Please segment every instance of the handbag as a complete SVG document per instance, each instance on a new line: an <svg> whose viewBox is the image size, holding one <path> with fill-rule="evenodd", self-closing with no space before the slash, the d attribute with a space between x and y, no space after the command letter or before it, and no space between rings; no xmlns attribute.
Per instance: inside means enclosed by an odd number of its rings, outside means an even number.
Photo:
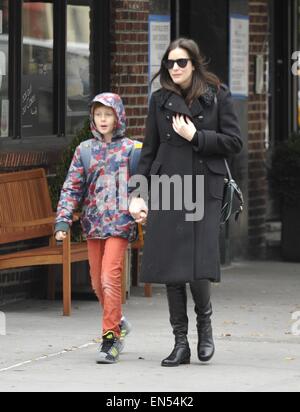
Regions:
<svg viewBox="0 0 300 412"><path fill-rule="evenodd" d="M226 167L228 177L225 179L225 183L223 201L221 215L221 225L224 225L234 214L235 218L235 221L238 221L240 215L244 209L244 199L243 194L241 190L236 182L233 178L227 161L228 160L224 159Z"/></svg>
<svg viewBox="0 0 300 412"><path fill-rule="evenodd" d="M225 178L225 183L223 199L221 214L221 226L225 225L234 214L235 218L236 223L237 222L241 213L243 212L245 203L244 204L244 199L243 194L241 190L236 182L233 178L227 161L225 158L224 160L227 172L227 178ZM215 101L218 111L218 119L219 117L219 104L217 96Z"/></svg>

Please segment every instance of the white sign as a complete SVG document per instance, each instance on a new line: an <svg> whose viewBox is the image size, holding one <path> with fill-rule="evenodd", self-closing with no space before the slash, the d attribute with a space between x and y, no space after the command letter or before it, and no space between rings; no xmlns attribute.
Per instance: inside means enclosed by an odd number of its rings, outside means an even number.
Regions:
<svg viewBox="0 0 300 412"><path fill-rule="evenodd" d="M170 44L171 40L171 21L170 16L164 16L150 15L149 18L149 81L150 83L154 76L160 69L162 59L166 51ZM149 96L155 91L159 89L161 86L158 78L153 84L152 88L149 91Z"/></svg>
<svg viewBox="0 0 300 412"><path fill-rule="evenodd" d="M4 77L6 74L6 56L4 52L0 51L0 92L2 88L3 75Z"/></svg>
<svg viewBox="0 0 300 412"><path fill-rule="evenodd" d="M232 15L230 19L230 86L233 96L240 98L247 98L249 94L249 18L245 16Z"/></svg>
<svg viewBox="0 0 300 412"><path fill-rule="evenodd" d="M1 124L0 133L1 137L8 137L9 131L9 101L5 99L3 99L2 102L2 107L0 111L1 113Z"/></svg>

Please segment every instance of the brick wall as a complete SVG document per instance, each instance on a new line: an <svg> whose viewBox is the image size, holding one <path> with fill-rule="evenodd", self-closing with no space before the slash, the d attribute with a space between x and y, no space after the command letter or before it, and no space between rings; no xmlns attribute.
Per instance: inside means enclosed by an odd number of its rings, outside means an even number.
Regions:
<svg viewBox="0 0 300 412"><path fill-rule="evenodd" d="M44 268L38 269L32 269L28 268L17 271L0 271L0 307L7 304L34 297L43 298L45 297L45 286L46 272Z"/></svg>
<svg viewBox="0 0 300 412"><path fill-rule="evenodd" d="M49 165L49 155L44 152L36 152L38 153L30 152L26 152L22 153L0 153L0 173L11 172L23 170L27 169L42 168L48 169Z"/></svg>
<svg viewBox="0 0 300 412"><path fill-rule="evenodd" d="M249 254L253 257L264 257L266 249L266 225L267 203L267 173L265 164L266 158L266 150L265 146L266 130L268 123L268 96L266 91L261 95L255 94L255 56L258 54L264 54L266 65L268 60L269 21L268 16L268 0L249 0L250 28L250 85L249 108Z"/></svg>
<svg viewBox="0 0 300 412"><path fill-rule="evenodd" d="M125 0L111 0L112 17L111 34L111 87L112 91L120 94L123 99L126 106L128 121L128 137L140 138L144 136L145 121L147 115L148 103L148 19L150 7L150 2L141 0L137 1Z"/></svg>

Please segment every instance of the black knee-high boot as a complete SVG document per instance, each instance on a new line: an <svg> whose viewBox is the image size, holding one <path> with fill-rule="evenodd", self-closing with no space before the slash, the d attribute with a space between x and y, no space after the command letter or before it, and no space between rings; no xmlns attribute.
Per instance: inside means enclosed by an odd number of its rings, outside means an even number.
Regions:
<svg viewBox="0 0 300 412"><path fill-rule="evenodd" d="M215 352L215 347L213 337L213 332L212 328L211 317L213 312L211 302L211 282L204 280L202 281L196 281L191 284L191 289L195 304L195 311L197 315L197 327L199 340L198 343L198 357L201 362L206 362L210 361L213 357Z"/></svg>
<svg viewBox="0 0 300 412"><path fill-rule="evenodd" d="M170 321L175 337L175 348L169 357L162 361L162 366L167 367L175 367L184 364L190 364L191 353L187 337L188 333L187 299L186 284L181 285L167 285L167 293L170 315Z"/></svg>

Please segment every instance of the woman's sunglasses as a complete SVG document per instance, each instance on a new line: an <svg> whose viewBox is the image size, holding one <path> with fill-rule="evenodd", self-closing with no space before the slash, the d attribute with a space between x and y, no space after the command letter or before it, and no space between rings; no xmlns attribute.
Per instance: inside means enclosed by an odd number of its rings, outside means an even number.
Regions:
<svg viewBox="0 0 300 412"><path fill-rule="evenodd" d="M191 59L183 58L181 59L175 60L171 60L169 59L164 62L165 67L169 70L171 70L174 68L175 62L181 68L186 68L188 64L189 61L191 61Z"/></svg>

